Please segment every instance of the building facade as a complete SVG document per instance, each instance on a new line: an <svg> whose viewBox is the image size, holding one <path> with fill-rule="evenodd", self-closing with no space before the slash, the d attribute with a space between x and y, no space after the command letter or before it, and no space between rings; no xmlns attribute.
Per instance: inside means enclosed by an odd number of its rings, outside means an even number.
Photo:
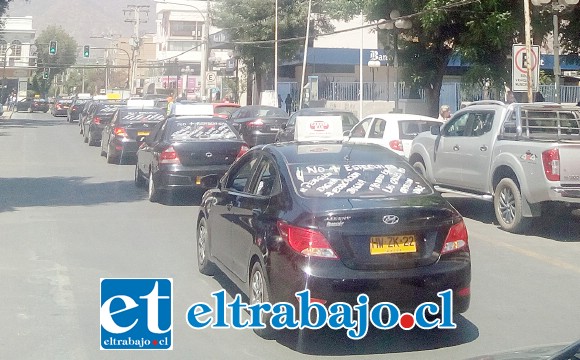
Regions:
<svg viewBox="0 0 580 360"><path fill-rule="evenodd" d="M30 15L25 17L2 17L1 20L5 26L0 30L0 61L2 61L2 102L4 103L8 94L13 91L17 91L19 97L25 97L28 87L28 81L34 71L36 71L36 49L34 42L36 31L33 27L33 19Z"/></svg>

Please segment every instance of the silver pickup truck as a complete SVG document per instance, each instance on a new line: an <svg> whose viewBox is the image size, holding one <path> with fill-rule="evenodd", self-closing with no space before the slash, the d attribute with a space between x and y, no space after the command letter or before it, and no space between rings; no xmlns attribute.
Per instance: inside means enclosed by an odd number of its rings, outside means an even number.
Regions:
<svg viewBox="0 0 580 360"><path fill-rule="evenodd" d="M523 232L534 218L555 210L553 205L560 204L580 208L580 107L549 103L515 104L508 105L495 101L483 101L474 103L459 111L442 127L432 127L430 132L421 133L414 139L409 160L414 167L433 183L438 191L455 193L475 197L493 202L497 220L503 229L510 232Z"/></svg>

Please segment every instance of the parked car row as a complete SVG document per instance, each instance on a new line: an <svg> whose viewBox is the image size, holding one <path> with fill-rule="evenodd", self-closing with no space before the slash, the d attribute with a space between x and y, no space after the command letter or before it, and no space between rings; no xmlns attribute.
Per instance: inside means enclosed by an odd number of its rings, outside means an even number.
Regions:
<svg viewBox="0 0 580 360"><path fill-rule="evenodd" d="M393 302L403 311L411 311L424 302L439 302L438 293L452 289L453 313L463 313L469 308L471 268L467 229L461 215L402 157L378 144L361 144L343 141L345 130L348 134L358 126L356 118L347 112L310 109L295 116L290 121L275 108L265 107L238 108L227 120L216 116L213 104L182 104L175 107L173 115L167 117L166 109L132 106L131 102L88 101L81 113L81 130L90 145L101 144L101 153L109 163L135 163L134 180L136 186L148 189L149 201L156 202L177 189L204 189L196 225L198 270L209 276L219 269L246 294L252 304L263 302L286 302L297 305L296 291L311 290L312 301L329 305L335 301L356 304L358 295L367 294L370 304ZM276 331L268 326L255 332L268 338ZM282 141L274 142L281 131L294 132ZM250 150L248 140L255 141ZM270 144L255 144L264 141Z"/></svg>

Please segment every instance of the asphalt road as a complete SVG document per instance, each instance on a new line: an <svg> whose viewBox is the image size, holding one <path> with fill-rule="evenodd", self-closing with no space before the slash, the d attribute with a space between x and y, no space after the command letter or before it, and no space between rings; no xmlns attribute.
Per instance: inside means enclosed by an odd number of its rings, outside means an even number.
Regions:
<svg viewBox="0 0 580 360"><path fill-rule="evenodd" d="M226 330L192 330L185 322L185 311L195 302L211 300L210 293L225 287L231 295L239 291L223 276L207 277L197 273L195 253L196 197L184 197L171 205L152 204L146 199L146 192L133 186L133 165L108 165L99 155L99 148L84 145L77 126L46 114L16 113L11 119L0 119L0 276L2 287L0 294L0 359L123 359L127 358L216 359L265 359L338 358L383 359L387 353L390 359L461 359L517 348L575 341L580 334L580 219L561 215L536 225L527 236L507 234L496 227L490 205L469 199L451 198L452 203L466 216L473 259L472 304L468 312L457 318L458 329L433 331L412 330L372 331L361 341L349 340L343 332L326 330L284 332L275 340L263 340L250 331ZM105 277L172 277L174 281L174 350L167 352L115 352L99 350L99 279Z"/></svg>

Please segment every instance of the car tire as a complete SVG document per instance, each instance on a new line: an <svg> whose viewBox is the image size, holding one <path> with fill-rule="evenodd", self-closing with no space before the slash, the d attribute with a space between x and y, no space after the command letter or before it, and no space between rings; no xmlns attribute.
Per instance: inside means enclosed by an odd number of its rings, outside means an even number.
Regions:
<svg viewBox="0 0 580 360"><path fill-rule="evenodd" d="M250 305L258 303L270 302L269 289L262 267L259 261L256 261L253 265L250 272L249 289L249 295ZM271 313L262 313L261 311L262 317L261 322L267 326L262 329L254 329L254 332L259 336L265 339L271 339L276 335L276 330L271 327L270 323Z"/></svg>
<svg viewBox="0 0 580 360"><path fill-rule="evenodd" d="M86 133L85 135L83 131L84 143L88 143L89 141L89 139L86 135Z"/></svg>
<svg viewBox="0 0 580 360"><path fill-rule="evenodd" d="M160 194L158 190L154 180L152 171L151 170L149 174L148 189L148 197L151 203L152 202L159 202L160 198Z"/></svg>
<svg viewBox="0 0 580 360"><path fill-rule="evenodd" d="M206 218L202 216L199 221L197 229L197 243L196 245L197 251L198 269L200 273L210 276L214 275L215 271L215 265L210 261L209 256L209 250L210 240Z"/></svg>
<svg viewBox="0 0 580 360"><path fill-rule="evenodd" d="M420 174L425 178L426 178L426 168L422 161L418 161L413 164L413 168Z"/></svg>
<svg viewBox="0 0 580 360"><path fill-rule="evenodd" d="M531 218L527 218L523 216L523 200L520 189L514 180L510 178L503 178L498 184L495 189L494 198L494 208L496 217L502 229L512 233L522 233L528 228L531 223Z"/></svg>
<svg viewBox="0 0 580 360"><path fill-rule="evenodd" d="M93 133L89 130L88 135L88 145L91 146L97 146L98 143L97 142L93 137Z"/></svg>
<svg viewBox="0 0 580 360"><path fill-rule="evenodd" d="M135 168L134 180L135 186L141 188L145 187L146 183L146 181L143 177L141 172L138 167L138 165L136 165Z"/></svg>
<svg viewBox="0 0 580 360"><path fill-rule="evenodd" d="M106 154L106 159L108 164L119 164L119 159L116 158L112 156L110 149Z"/></svg>

